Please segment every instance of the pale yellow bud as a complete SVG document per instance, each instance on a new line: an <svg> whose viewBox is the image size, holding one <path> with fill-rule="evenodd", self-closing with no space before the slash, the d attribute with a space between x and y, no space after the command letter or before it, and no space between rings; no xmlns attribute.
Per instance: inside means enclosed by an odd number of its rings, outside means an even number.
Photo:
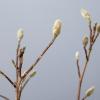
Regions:
<svg viewBox="0 0 100 100"><path fill-rule="evenodd" d="M78 50L75 54L76 61L77 60L79 60L80 54Z"/></svg>
<svg viewBox="0 0 100 100"><path fill-rule="evenodd" d="M61 31L61 27L62 23L60 19L57 19L54 23L52 33L54 38L55 38L59 35Z"/></svg>
<svg viewBox="0 0 100 100"><path fill-rule="evenodd" d="M97 24L96 29L97 33L100 33L100 24Z"/></svg>
<svg viewBox="0 0 100 100"><path fill-rule="evenodd" d="M91 21L91 17L88 11L82 8L81 10L81 14L84 19L89 22Z"/></svg>
<svg viewBox="0 0 100 100"><path fill-rule="evenodd" d="M95 87L93 86L89 88L85 93L86 97L91 96L93 93L95 89Z"/></svg>
<svg viewBox="0 0 100 100"><path fill-rule="evenodd" d="M17 31L17 35L18 41L22 39L24 35L24 33L23 29L20 29Z"/></svg>
<svg viewBox="0 0 100 100"><path fill-rule="evenodd" d="M88 43L88 37L84 34L82 38L82 41L83 47L86 47Z"/></svg>

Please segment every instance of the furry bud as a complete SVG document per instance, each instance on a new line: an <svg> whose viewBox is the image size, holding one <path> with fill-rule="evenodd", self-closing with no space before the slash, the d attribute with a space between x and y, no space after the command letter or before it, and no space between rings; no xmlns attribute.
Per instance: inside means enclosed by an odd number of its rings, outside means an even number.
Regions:
<svg viewBox="0 0 100 100"><path fill-rule="evenodd" d="M62 23L60 19L57 19L54 23L52 33L54 38L55 38L59 35L61 31L61 27Z"/></svg>
<svg viewBox="0 0 100 100"><path fill-rule="evenodd" d="M21 41L24 35L24 33L23 29L19 29L17 32L17 36L19 42L20 39Z"/></svg>
<svg viewBox="0 0 100 100"><path fill-rule="evenodd" d="M84 19L89 22L91 21L91 17L88 11L84 9L81 9L81 14Z"/></svg>
<svg viewBox="0 0 100 100"><path fill-rule="evenodd" d="M85 35L83 35L82 40L83 47L86 47L88 43L88 37Z"/></svg>
<svg viewBox="0 0 100 100"><path fill-rule="evenodd" d="M95 89L95 87L93 86L89 88L85 93L87 97L92 95Z"/></svg>

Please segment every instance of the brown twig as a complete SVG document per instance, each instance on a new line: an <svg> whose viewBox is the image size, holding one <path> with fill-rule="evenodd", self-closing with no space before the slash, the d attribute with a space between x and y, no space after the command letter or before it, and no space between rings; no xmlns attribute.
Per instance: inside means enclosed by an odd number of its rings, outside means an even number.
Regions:
<svg viewBox="0 0 100 100"><path fill-rule="evenodd" d="M95 34L97 33L95 33L96 30L95 31L96 25L95 23L94 32L93 30L94 33L92 33L91 21L89 25L90 35L90 41L88 50L87 52L86 48L84 48L85 54L86 57L85 62L81 76L80 80L78 82L78 87L77 96L77 100L80 100L81 96L80 98L82 85L83 80L87 67L90 57L90 56L92 49L93 46L100 33ZM86 100L84 98L81 100Z"/></svg>
<svg viewBox="0 0 100 100"><path fill-rule="evenodd" d="M85 46L84 48L83 46L86 58L87 61L88 59L87 50Z"/></svg>
<svg viewBox="0 0 100 100"><path fill-rule="evenodd" d="M91 39L92 35L92 29L91 22L90 20L89 25L90 35L90 39ZM90 40L90 41L91 41L91 40Z"/></svg>
<svg viewBox="0 0 100 100"><path fill-rule="evenodd" d="M18 44L16 52L16 100L20 100L21 94L23 89L30 79L30 77L27 81L26 78L32 70L37 64L41 59L46 52L47 50L48 52L48 50L54 42L56 38L53 38L52 40L48 45L43 51L40 55L36 60L34 63L35 64L32 64L26 72L22 75L21 74L21 70L23 62L23 56L25 49L25 48L20 49L20 45L21 41L18 41ZM23 87L23 85L24 81L25 83Z"/></svg>
<svg viewBox="0 0 100 100"><path fill-rule="evenodd" d="M77 66L78 76L80 80L81 75L79 63L79 60L77 60L76 62L77 64Z"/></svg>
<svg viewBox="0 0 100 100"><path fill-rule="evenodd" d="M12 63L15 68L16 68L16 65L14 60L12 60Z"/></svg>
<svg viewBox="0 0 100 100"><path fill-rule="evenodd" d="M94 38L94 44L95 42L98 37L100 33L97 33L95 37Z"/></svg>
<svg viewBox="0 0 100 100"><path fill-rule="evenodd" d="M81 99L83 100L86 100L87 96L85 96Z"/></svg>
<svg viewBox="0 0 100 100"><path fill-rule="evenodd" d="M0 94L0 97L6 100L11 100L7 98L7 97Z"/></svg>
<svg viewBox="0 0 100 100"><path fill-rule="evenodd" d="M96 22L93 28L93 37L95 37L96 31L97 24Z"/></svg>
<svg viewBox="0 0 100 100"><path fill-rule="evenodd" d="M19 52L21 40L19 40L18 43L16 51L16 100L20 100L20 97L19 94L20 96L19 92L20 94L19 89L20 84L19 83L20 79L19 75L20 76L19 63Z"/></svg>
<svg viewBox="0 0 100 100"><path fill-rule="evenodd" d="M0 74L1 74L12 84L15 89L16 87L16 86L12 80L3 72L0 70Z"/></svg>
<svg viewBox="0 0 100 100"><path fill-rule="evenodd" d="M32 64L29 68L24 74L22 77L24 79L32 70L37 64L41 59L46 52L51 46L54 42L55 40L55 38L52 39L52 40L48 45L39 56L34 63L35 64Z"/></svg>
<svg viewBox="0 0 100 100"><path fill-rule="evenodd" d="M86 60L83 71L81 75L81 77L78 84L78 89L77 96L77 100L80 100L81 89L83 80L84 75L89 61L90 56L92 49L92 47L90 47L88 55L88 60Z"/></svg>
<svg viewBox="0 0 100 100"><path fill-rule="evenodd" d="M23 60L23 56L26 48L24 47L20 49L19 52L19 76L21 79L21 73L22 75L21 71L22 72L21 68L22 70Z"/></svg>

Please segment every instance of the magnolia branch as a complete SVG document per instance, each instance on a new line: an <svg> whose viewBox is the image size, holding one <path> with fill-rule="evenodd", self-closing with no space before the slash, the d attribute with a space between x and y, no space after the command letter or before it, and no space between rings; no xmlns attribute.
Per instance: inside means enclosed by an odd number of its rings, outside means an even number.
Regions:
<svg viewBox="0 0 100 100"><path fill-rule="evenodd" d="M83 78L84 78L85 72L86 72L87 66L90 59L90 54L91 54L92 48L94 46L94 43L95 43L96 39L99 37L99 34L100 34L100 26L97 27L97 24L95 24L95 26L93 27L93 30L91 26L91 21L89 25L90 35L89 39L90 39L90 42L89 42L89 47L88 47L88 50L86 48L88 42L87 41L85 37L83 43L85 54L86 57L85 57L85 63L84 64L83 70L81 74L81 76L79 80L79 83L78 84L77 100L80 100L80 95L81 95L81 87L82 87ZM79 74L79 67L77 62L77 67L78 67L78 74ZM85 98L83 98L82 100L85 100ZM98 29L96 30L96 28ZM97 31L97 32L96 31Z"/></svg>

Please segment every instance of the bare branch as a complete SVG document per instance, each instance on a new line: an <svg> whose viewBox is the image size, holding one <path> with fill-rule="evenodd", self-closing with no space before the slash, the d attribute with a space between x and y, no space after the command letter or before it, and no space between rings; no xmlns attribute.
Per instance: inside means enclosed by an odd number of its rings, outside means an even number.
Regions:
<svg viewBox="0 0 100 100"><path fill-rule="evenodd" d="M84 49L86 60L88 60L87 50L86 47L83 47Z"/></svg>
<svg viewBox="0 0 100 100"><path fill-rule="evenodd" d="M90 39L92 35L92 29L91 22L90 20L89 25L90 35Z"/></svg>
<svg viewBox="0 0 100 100"><path fill-rule="evenodd" d="M6 100L11 100L6 97L0 94L0 97Z"/></svg>
<svg viewBox="0 0 100 100"><path fill-rule="evenodd" d="M16 86L12 80L3 72L0 70L0 74L1 74L11 83L14 87L15 89L16 87Z"/></svg>
<svg viewBox="0 0 100 100"><path fill-rule="evenodd" d="M77 62L77 69L79 78L80 80L81 75L79 63L79 60L77 60L76 64Z"/></svg>
<svg viewBox="0 0 100 100"><path fill-rule="evenodd" d="M52 39L52 40L48 45L39 56L36 60L29 68L24 74L22 77L22 78L26 77L29 73L31 70L32 72L32 70L37 64L41 59L46 52L46 50L47 52L50 47L51 47L55 40L55 38Z"/></svg>
<svg viewBox="0 0 100 100"><path fill-rule="evenodd" d="M23 84L21 88L21 91L23 91L23 90L27 84L30 80L32 78L36 75L36 71L32 72L28 77L28 78L23 81ZM24 83L24 81L25 81L25 82Z"/></svg>
<svg viewBox="0 0 100 100"><path fill-rule="evenodd" d="M81 99L83 100L86 100L87 96L85 96Z"/></svg>
<svg viewBox="0 0 100 100"><path fill-rule="evenodd" d="M97 33L94 39L94 44L97 38L98 38L100 33Z"/></svg>
<svg viewBox="0 0 100 100"><path fill-rule="evenodd" d="M21 74L23 62L23 57L26 47L24 47L20 49L19 52L19 75L21 79Z"/></svg>
<svg viewBox="0 0 100 100"><path fill-rule="evenodd" d="M83 70L81 76L80 81L79 79L78 89L77 96L77 100L80 100L81 91L83 79L86 71L87 67L90 57L90 56L92 49L93 46L100 33L94 34L96 33L92 33L91 23L89 24L90 34L90 42L88 50L88 53L85 47L84 49L85 51L86 58ZM97 36L94 37L93 34ZM81 99L84 100L85 100L85 98ZM96 27L96 26L95 25L95 27ZM94 31L95 31L95 30L94 29Z"/></svg>

